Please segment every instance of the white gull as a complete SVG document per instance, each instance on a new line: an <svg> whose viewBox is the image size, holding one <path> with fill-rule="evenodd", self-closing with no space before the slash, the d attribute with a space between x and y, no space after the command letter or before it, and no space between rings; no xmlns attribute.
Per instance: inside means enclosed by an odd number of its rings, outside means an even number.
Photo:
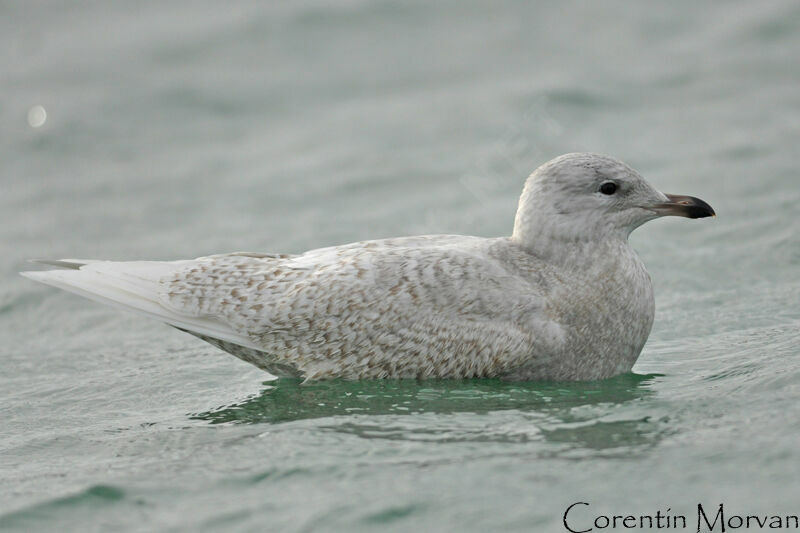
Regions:
<svg viewBox="0 0 800 533"><path fill-rule="evenodd" d="M499 377L515 380L595 380L630 371L648 337L654 317L654 297L648 272L627 241L632 229L664 214L697 218L715 215L712 207L697 198L662 194L634 170L612 157L577 152L561 156L539 167L527 180L521 196L511 237L491 238L451 235L432 235L376 240L312 250L300 255L233 253L172 262L68 260L42 262L65 269L22 273L25 277L154 318L194 335L272 374L310 379L429 378Z"/></svg>

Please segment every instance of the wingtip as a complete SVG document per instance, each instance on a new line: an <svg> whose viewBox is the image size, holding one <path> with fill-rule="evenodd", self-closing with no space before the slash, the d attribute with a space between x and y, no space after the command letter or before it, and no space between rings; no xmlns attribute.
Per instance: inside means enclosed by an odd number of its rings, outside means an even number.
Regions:
<svg viewBox="0 0 800 533"><path fill-rule="evenodd" d="M78 260L72 259L61 259L57 260L45 259L29 259L28 262L36 264L40 264L63 269L70 269L77 270L89 262L87 261Z"/></svg>

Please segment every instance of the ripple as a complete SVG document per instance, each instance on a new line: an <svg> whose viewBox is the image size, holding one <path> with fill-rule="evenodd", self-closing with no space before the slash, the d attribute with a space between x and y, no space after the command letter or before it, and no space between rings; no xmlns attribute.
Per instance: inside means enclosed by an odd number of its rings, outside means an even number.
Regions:
<svg viewBox="0 0 800 533"><path fill-rule="evenodd" d="M77 509L89 510L96 509L119 502L126 499L126 493L120 488L108 485L94 485L76 494L53 499L15 511L0 516L0 528L21 527L28 529L35 529L35 525L40 522L49 522L65 511L73 512Z"/></svg>
<svg viewBox="0 0 800 533"><path fill-rule="evenodd" d="M395 506L390 506L380 511L367 515L363 520L366 524L375 525L383 525L398 521L418 512L425 511L427 506L419 504L415 505Z"/></svg>

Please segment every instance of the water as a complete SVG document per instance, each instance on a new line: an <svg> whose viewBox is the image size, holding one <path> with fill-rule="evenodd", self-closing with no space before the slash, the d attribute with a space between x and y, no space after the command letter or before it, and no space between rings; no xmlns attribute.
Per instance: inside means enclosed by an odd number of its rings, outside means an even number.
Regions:
<svg viewBox="0 0 800 533"><path fill-rule="evenodd" d="M562 531L561 516L571 502L591 502L582 515L680 513L691 518L697 503L735 513L797 514L800 472L800 200L797 147L800 142L800 7L793 1L708 3L452 2L169 3L5 2L0 9L0 524L10 530L330 531ZM632 239L653 276L657 303L655 327L633 374L589 384L508 384L500 382L265 383L265 374L187 335L17 277L29 257L181 258L234 250L297 252L334 243L420 233L510 234L517 196L528 172L552 156L575 150L606 152L628 161L663 191L701 196L716 208L717 220L660 220L637 230Z"/></svg>

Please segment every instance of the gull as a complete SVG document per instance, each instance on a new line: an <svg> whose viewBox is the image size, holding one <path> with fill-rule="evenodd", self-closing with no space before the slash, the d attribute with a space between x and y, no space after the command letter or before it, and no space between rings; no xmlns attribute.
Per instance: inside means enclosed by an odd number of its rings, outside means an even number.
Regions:
<svg viewBox="0 0 800 533"><path fill-rule="evenodd" d="M642 223L667 215L695 218L715 216L713 208L699 198L661 193L629 166L607 155L571 152L543 164L527 178L520 198L511 236L494 238L454 235L429 235L373 240L312 250L298 255L238 252L178 261L112 261L67 259L41 262L61 269L21 273L28 278L158 320L193 335L275 376L307 379L450 378L496 377L511 380L594 381L630 371L648 338L654 320L654 296L649 274L628 241L629 234Z"/></svg>

